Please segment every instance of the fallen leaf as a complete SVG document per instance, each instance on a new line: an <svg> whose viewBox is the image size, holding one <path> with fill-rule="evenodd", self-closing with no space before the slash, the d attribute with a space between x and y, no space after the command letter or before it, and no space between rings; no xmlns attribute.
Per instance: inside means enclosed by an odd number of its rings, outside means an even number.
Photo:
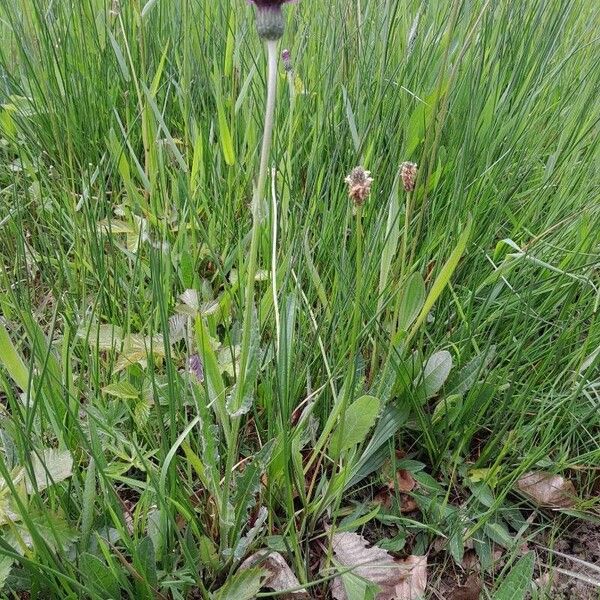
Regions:
<svg viewBox="0 0 600 600"><path fill-rule="evenodd" d="M539 506L551 508L569 508L573 507L575 503L576 493L573 483L561 476L542 471L540 472L529 472L524 475L518 480L517 485L519 490Z"/></svg>
<svg viewBox="0 0 600 600"><path fill-rule="evenodd" d="M396 482L392 481L388 482L388 487L393 490L397 488L400 492L407 493L412 491L416 487L416 482L409 470L403 469L399 469L396 474Z"/></svg>
<svg viewBox="0 0 600 600"><path fill-rule="evenodd" d="M376 546L369 547L369 542L363 537L355 533L342 532L334 534L332 541L332 546L335 562L343 569L350 569L353 574L380 587L374 600L415 600L424 594L427 581L427 556L410 556L405 559L396 559L386 551ZM342 584L340 577L336 577L332 586L332 595L337 600L348 600L347 591Z"/></svg>
<svg viewBox="0 0 600 600"><path fill-rule="evenodd" d="M244 561L240 567L240 571L246 569L257 566L266 571L267 575L263 585L279 593L296 588L300 588L300 583L280 553L268 550L259 550ZM308 593L303 589L297 589L281 595L277 596L286 600L303 600L309 598Z"/></svg>
<svg viewBox="0 0 600 600"><path fill-rule="evenodd" d="M458 585L450 592L449 597L453 600L479 600L483 586L480 579L476 574L473 574L467 578L464 585Z"/></svg>

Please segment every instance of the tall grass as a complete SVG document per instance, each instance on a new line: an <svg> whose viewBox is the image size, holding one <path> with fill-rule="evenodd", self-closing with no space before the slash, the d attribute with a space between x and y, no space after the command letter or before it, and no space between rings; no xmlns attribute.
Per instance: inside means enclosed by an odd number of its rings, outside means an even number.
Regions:
<svg viewBox="0 0 600 600"><path fill-rule="evenodd" d="M284 45L291 50L293 72L280 69L267 220L257 231L257 273L249 262L252 195L263 125L267 62L246 2L0 0L0 246L1 250L0 331L0 579L9 598L25 589L38 597L212 597L253 550L267 545L283 552L297 576L316 595L324 585L316 563L326 542L325 526L347 516L355 524L406 537L413 553L424 553L437 533L455 542L449 551L457 561L471 536L484 564L493 542L520 542L514 483L523 472L540 467L572 476L583 499L593 486L598 463L600 227L598 7L583 0L523 0L515 2L382 0L301 2L288 9ZM371 500L400 448L420 485L421 528L393 507L369 514ZM371 196L357 216L346 194L344 177L358 163L375 177ZM419 163L417 190L408 198L396 174L405 159ZM42 462L52 475L71 458L72 475L46 486ZM445 382L428 359L454 364ZM187 367L194 354L203 362L202 382ZM585 499L577 507L578 517L595 510ZM238 361L245 329L247 360ZM256 315L247 306L254 294Z"/></svg>

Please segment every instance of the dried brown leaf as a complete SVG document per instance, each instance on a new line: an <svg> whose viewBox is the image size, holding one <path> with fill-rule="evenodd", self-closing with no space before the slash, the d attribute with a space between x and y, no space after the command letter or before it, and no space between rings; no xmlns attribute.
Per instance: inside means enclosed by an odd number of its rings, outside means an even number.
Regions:
<svg viewBox="0 0 600 600"><path fill-rule="evenodd" d="M251 567L258 566L267 571L267 578L265 581L264 586L269 588L276 592L283 592L297 588L300 588L300 583L280 553L267 550L259 550L244 561L240 567L240 571ZM278 596L285 600L307 600L309 596L305 589L298 589Z"/></svg>
<svg viewBox="0 0 600 600"><path fill-rule="evenodd" d="M379 586L380 590L377 596L377 600L415 600L424 594L427 581L427 556L410 556L405 559L396 559L386 551L376 546L369 547L369 542L363 537L354 533L343 532L334 534L332 541L332 546L335 560L339 566L352 569L352 573ZM339 577L334 580L332 588L332 593L337 600L348 600L342 583Z"/></svg>
<svg viewBox="0 0 600 600"><path fill-rule="evenodd" d="M483 587L481 581L477 575L473 574L467 578L464 585L458 585L450 592L449 597L453 600L479 600Z"/></svg>
<svg viewBox="0 0 600 600"><path fill-rule="evenodd" d="M538 472L529 472L524 475L518 480L517 485L519 490L534 502L540 506L550 508L569 508L573 507L575 503L576 493L575 488L572 482L559 475L557 475L547 472L542 471Z"/></svg>
<svg viewBox="0 0 600 600"><path fill-rule="evenodd" d="M387 484L390 489L397 489L401 492L407 493L412 491L416 487L416 482L412 475L408 470L404 469L399 469L396 474L396 482L391 481Z"/></svg>

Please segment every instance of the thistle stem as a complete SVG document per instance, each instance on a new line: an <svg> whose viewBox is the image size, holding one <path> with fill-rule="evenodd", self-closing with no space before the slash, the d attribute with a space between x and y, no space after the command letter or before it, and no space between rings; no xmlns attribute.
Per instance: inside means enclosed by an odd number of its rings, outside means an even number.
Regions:
<svg viewBox="0 0 600 600"><path fill-rule="evenodd" d="M267 203L265 197L265 189L274 123L277 82L277 41L267 41L265 44L268 62L267 81L267 96L263 138L260 165L257 183L254 192L252 204L252 225L251 238L246 275L242 337L239 367L233 401L231 409L232 432L228 449L224 485L224 489L228 491L237 455L237 440L241 424L241 415L237 413L242 409L250 351L254 316L254 291L256 275L258 267L258 250L261 227L261 223L265 216ZM222 515L226 514L227 508L228 493L223 493ZM226 542L228 536L224 535L222 539L222 544Z"/></svg>
<svg viewBox="0 0 600 600"><path fill-rule="evenodd" d="M276 96L277 88L277 62L278 58L277 47L278 43L275 41L266 41L266 47L268 64L267 85L267 97L263 139L258 180L255 194L253 210L258 211L258 215L253 215L254 220L258 216L259 221L263 219L266 213L265 209L267 205L264 192L268 170L268 166L273 135Z"/></svg>

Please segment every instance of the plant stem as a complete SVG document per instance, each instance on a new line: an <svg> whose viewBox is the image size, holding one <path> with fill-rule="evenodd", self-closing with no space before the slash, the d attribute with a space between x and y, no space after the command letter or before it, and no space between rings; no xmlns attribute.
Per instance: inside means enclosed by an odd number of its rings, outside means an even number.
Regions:
<svg viewBox="0 0 600 600"><path fill-rule="evenodd" d="M266 183L274 123L276 93L277 85L277 41L266 41L266 47L268 64L267 85L267 96L263 138L259 174L253 197L252 208L252 224L251 239L246 277L242 338L239 367L232 410L232 425L231 442L228 447L224 486L225 491L229 487L233 467L236 461L238 447L236 443L241 424L241 415L236 413L242 408L248 364L250 359L250 351L254 314L254 290L258 261L258 249L261 225L266 212L264 208L266 204L264 192ZM228 494L224 492L222 511L227 511L227 504ZM222 539L222 544L227 542L226 534Z"/></svg>
<svg viewBox="0 0 600 600"><path fill-rule="evenodd" d="M412 206L413 192L406 192L405 215L403 232L400 255L400 271L397 298L395 306L394 317L392 323L395 331L397 331L400 306L403 294L403 290L402 288L404 281L407 267L406 260L407 256L408 238L409 229L412 217Z"/></svg>

